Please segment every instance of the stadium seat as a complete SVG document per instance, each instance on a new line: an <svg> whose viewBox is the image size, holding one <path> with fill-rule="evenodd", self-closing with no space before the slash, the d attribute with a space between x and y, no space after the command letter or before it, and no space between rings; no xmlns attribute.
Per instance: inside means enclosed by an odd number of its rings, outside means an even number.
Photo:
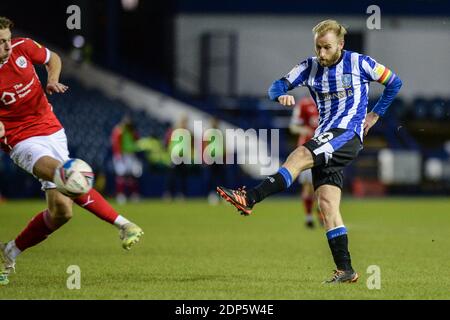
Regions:
<svg viewBox="0 0 450 320"><path fill-rule="evenodd" d="M429 107L428 101L423 98L415 98L413 102L413 109L412 107L413 117L416 119L420 120L425 119L428 115L428 105Z"/></svg>
<svg viewBox="0 0 450 320"><path fill-rule="evenodd" d="M444 99L440 98L435 98L437 99L433 99L430 103L430 114L433 119L436 120L440 121L444 119L446 114L446 102Z"/></svg>
<svg viewBox="0 0 450 320"><path fill-rule="evenodd" d="M78 157L98 167L106 166L108 159L108 151L110 147L110 135L115 125L120 122L125 114L129 114L135 122L139 135L144 136L152 135L162 138L169 124L159 122L151 117L144 111L131 109L127 105L116 99L111 99L98 90L93 90L85 88L77 81L73 79L64 79L64 81L70 88L70 95L55 95L51 97L51 102L54 107L54 111L65 128L71 153L71 157Z"/></svg>

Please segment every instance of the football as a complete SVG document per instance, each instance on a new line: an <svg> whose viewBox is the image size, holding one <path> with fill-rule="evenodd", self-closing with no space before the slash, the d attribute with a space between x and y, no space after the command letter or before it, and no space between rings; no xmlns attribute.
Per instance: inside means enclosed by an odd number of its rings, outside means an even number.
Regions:
<svg viewBox="0 0 450 320"><path fill-rule="evenodd" d="M72 198L82 195L90 191L93 185L94 181L94 174L92 168L84 161L80 159L70 159L57 168L54 175L54 183L56 184L57 190L66 195Z"/></svg>

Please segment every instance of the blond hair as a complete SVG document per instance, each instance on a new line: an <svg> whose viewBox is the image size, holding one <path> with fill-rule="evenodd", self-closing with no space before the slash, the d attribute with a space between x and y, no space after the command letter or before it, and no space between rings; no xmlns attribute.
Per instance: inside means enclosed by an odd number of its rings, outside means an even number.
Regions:
<svg viewBox="0 0 450 320"><path fill-rule="evenodd" d="M346 35L347 31L344 26L339 23L335 20L328 19L330 20L326 20L322 21L315 26L312 30L313 34L315 35L322 36L331 31L334 32L338 39L343 40L345 35Z"/></svg>

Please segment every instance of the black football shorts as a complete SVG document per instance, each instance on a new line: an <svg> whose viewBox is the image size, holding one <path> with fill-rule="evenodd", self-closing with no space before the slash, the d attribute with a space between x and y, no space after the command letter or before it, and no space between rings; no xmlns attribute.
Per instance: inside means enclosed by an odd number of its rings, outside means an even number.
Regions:
<svg viewBox="0 0 450 320"><path fill-rule="evenodd" d="M312 169L313 183L315 190L322 185L334 185L343 190L343 169L355 159L363 147L361 141L356 133L352 130L336 128L329 130L310 140L303 145L312 153L314 161L314 165Z"/></svg>

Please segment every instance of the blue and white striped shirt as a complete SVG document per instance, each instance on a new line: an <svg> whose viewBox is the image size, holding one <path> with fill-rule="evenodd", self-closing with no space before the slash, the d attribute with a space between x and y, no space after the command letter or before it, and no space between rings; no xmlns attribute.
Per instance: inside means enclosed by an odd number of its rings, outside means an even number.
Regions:
<svg viewBox="0 0 450 320"><path fill-rule="evenodd" d="M367 111L369 87L369 82L376 81L386 85L385 92L373 110L382 116L401 87L401 81L394 73L368 56L354 52L343 50L340 60L335 64L329 67L321 67L316 57L310 57L296 66L283 78L277 81L284 81L283 86L275 82L269 90L270 97L274 100L288 91L300 86L306 86L315 101L319 111L319 124L315 132L315 136L333 128L341 128L354 131L363 141L363 130L365 118Z"/></svg>

